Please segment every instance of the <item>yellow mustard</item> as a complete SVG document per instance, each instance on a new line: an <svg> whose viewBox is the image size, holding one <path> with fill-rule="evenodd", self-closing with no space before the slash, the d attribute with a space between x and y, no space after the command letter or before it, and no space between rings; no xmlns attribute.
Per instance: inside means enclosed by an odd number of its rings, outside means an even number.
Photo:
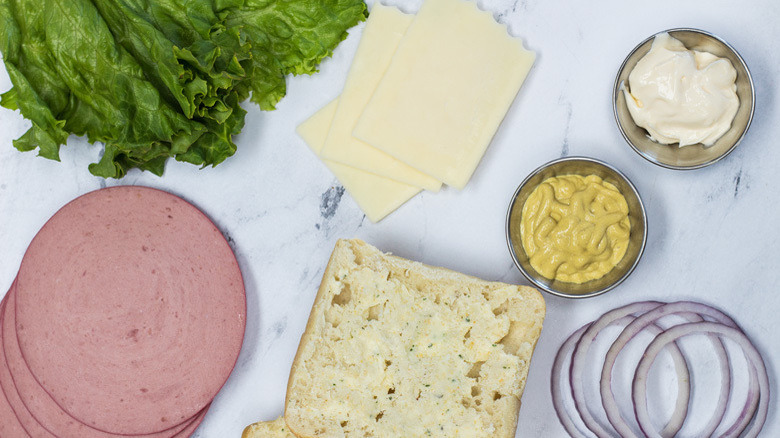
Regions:
<svg viewBox="0 0 780 438"><path fill-rule="evenodd" d="M617 265L626 253L630 232L627 202L617 188L596 175L564 175L546 179L534 189L523 206L520 227L520 232L523 248L529 257L531 266L544 277L570 283L582 283L602 277Z"/></svg>

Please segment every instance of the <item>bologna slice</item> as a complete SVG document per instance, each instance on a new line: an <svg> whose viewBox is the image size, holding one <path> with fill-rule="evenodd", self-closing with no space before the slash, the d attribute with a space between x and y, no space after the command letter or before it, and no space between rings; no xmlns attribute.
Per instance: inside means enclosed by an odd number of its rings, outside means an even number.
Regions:
<svg viewBox="0 0 780 438"><path fill-rule="evenodd" d="M0 383L0 437L26 437L30 436L27 431L23 426L14 409L11 400L5 395L8 390L1 380ZM0 381L3 377L7 377L8 370L6 364L2 351L0 351ZM2 313L6 303L6 298L0 304L0 318L2 318ZM16 392L9 392L10 396ZM13 387L8 389L13 391Z"/></svg>
<svg viewBox="0 0 780 438"><path fill-rule="evenodd" d="M5 437L25 437L29 436L24 429L23 429L16 416L2 391L0 391L0 436Z"/></svg>
<svg viewBox="0 0 780 438"><path fill-rule="evenodd" d="M140 187L123 186L93 191L67 204L48 221L32 241L22 261L16 285L16 332L22 356L33 376L65 412L93 428L115 434L140 435L163 431L190 419L206 407L225 382L235 364L243 340L246 318L246 296L237 261L223 235L205 215L184 200L162 191Z"/></svg>
<svg viewBox="0 0 780 438"><path fill-rule="evenodd" d="M46 432L36 428L40 433L31 435L38 436L78 437L83 438L128 438L128 436L108 433L94 429L78 421L63 411L38 383L30 372L22 357L17 340L15 324L15 315L13 311L0 310L0 316L3 320L0 324L2 345L10 375L22 405L11 403L21 423L27 425L29 421L34 421L40 424ZM169 438L186 429L196 420L193 418L168 430L148 435L135 435L131 438ZM15 305L14 285L5 297L5 308L14 309ZM17 396L11 395L9 401L13 400ZM30 426L24 428L30 431Z"/></svg>
<svg viewBox="0 0 780 438"><path fill-rule="evenodd" d="M28 435L19 422L6 397L3 391L0 391L0 436L5 437L26 437Z"/></svg>
<svg viewBox="0 0 780 438"><path fill-rule="evenodd" d="M24 405L14 385L10 372L10 368L6 360L7 356L4 353L0 358L2 362L2 366L0 366L0 386L19 423L22 427L30 436L38 438L57 438L50 433L32 417ZM0 312L0 327L2 327L8 306L8 298L11 294L10 290L4 300ZM0 328L0 335L5 335L4 329Z"/></svg>
<svg viewBox="0 0 780 438"><path fill-rule="evenodd" d="M173 438L189 438L195 431L203 421L208 410L209 405L205 408L190 422L186 428L172 437ZM134 437L127 437L130 438L136 438Z"/></svg>

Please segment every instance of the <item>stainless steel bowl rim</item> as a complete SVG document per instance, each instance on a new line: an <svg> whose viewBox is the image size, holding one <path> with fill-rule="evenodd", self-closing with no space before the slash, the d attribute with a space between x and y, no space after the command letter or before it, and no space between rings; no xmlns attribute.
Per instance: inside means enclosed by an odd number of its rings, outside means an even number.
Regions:
<svg viewBox="0 0 780 438"><path fill-rule="evenodd" d="M632 149L644 159L658 166L674 170L693 170L702 168L713 164L721 160L730 154L741 142L746 134L752 122L755 108L755 88L752 76L747 65L742 57L736 49L723 39L716 35L700 29L684 27L686 28L674 28L661 31L654 34L643 40L632 49L625 58L617 72L613 86L612 101L613 115L620 132L622 136ZM620 77L630 59L641 47L661 33L670 33L673 32L693 32L702 34L712 38L718 41L731 50L745 70L751 93L753 97L746 126L743 133L725 153L707 162L701 164L690 166L677 166L654 160L644 154L629 138L622 125L618 114L617 105L617 94L620 88Z"/></svg>
<svg viewBox="0 0 780 438"><path fill-rule="evenodd" d="M603 161L594 158L583 156L571 156L556 159L543 164L530 173L517 187L510 200L506 215L505 234L508 249L515 265L522 275L535 286L555 296L577 299L597 296L612 290L624 281L634 270L642 257L646 244L648 232L648 226L645 206L635 186L628 177L615 167ZM606 167L623 179L631 189L636 197L640 208L644 229L639 250L635 260L622 276L607 287L585 294L569 294L555 290L540 282L525 270L518 259L513 246L510 231L510 224L511 214L516 200L524 186L535 176L550 166L567 161L585 161Z"/></svg>

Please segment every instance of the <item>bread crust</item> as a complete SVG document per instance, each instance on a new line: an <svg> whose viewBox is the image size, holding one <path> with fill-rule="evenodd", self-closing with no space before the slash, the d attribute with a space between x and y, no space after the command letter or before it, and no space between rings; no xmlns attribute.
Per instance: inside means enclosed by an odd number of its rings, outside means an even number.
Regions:
<svg viewBox="0 0 780 438"><path fill-rule="evenodd" d="M285 423L283 417L280 417L275 420L269 421L261 421L248 425L242 432L242 438L295 438L295 435L290 432Z"/></svg>
<svg viewBox="0 0 780 438"><path fill-rule="evenodd" d="M296 366L300 361L303 349L302 347L310 334L312 333L316 318L315 311L318 304L327 292L327 283L323 281L320 286L313 302L309 317L305 329L298 346L289 375L285 398L285 423L286 421L287 407L289 404L290 392L295 373ZM323 279L331 275L336 268L335 259L341 255L338 250L341 245L345 245L344 239L339 239L330 257L323 275ZM311 436L305 435L299 430L287 423L287 425L291 432L300 438L315 438Z"/></svg>

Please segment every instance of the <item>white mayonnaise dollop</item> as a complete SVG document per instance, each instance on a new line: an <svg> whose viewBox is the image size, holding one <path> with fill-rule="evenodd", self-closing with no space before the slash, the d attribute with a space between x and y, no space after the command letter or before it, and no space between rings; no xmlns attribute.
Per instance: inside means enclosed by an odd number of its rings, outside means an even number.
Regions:
<svg viewBox="0 0 780 438"><path fill-rule="evenodd" d="M679 143L679 147L700 143L710 146L729 129L739 106L739 101L736 92L736 71L729 60L704 52L689 50L678 40L664 32L654 38L651 49L637 64L629 76L628 89L623 88L629 110L636 124L646 129L653 140L663 144Z"/></svg>

